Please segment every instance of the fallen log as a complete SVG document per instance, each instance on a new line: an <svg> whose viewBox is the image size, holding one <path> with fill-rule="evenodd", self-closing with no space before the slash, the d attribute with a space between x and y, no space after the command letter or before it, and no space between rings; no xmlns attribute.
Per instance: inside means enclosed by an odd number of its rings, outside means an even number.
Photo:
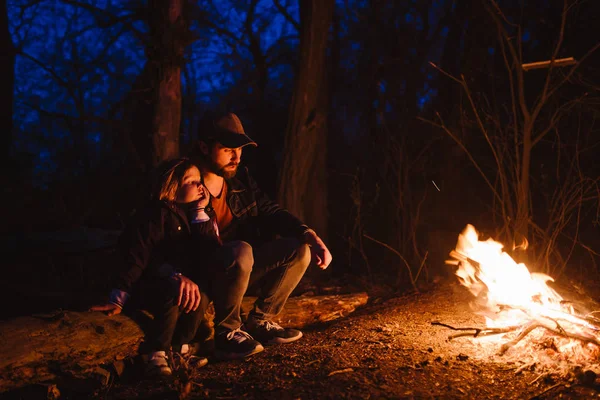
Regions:
<svg viewBox="0 0 600 400"><path fill-rule="evenodd" d="M106 364L134 355L143 337L143 331L140 325L141 319L120 315L109 317L101 313L86 312L59 311L50 314L22 317L0 322L0 392L40 383L49 383L65 379L86 379L96 372L99 365ZM366 293L319 296L302 296L290 298L281 314L275 321L285 326L301 328L312 324L328 321L348 315L358 307L366 304L368 297ZM245 297L242 309L249 310L256 297Z"/></svg>

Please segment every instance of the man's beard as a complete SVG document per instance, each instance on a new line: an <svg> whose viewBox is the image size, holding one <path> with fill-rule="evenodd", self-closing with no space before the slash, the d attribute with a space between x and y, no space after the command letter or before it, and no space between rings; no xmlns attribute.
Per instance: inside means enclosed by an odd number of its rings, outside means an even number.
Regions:
<svg viewBox="0 0 600 400"><path fill-rule="evenodd" d="M236 164L235 169L228 171L227 171L223 168L219 170L217 174L220 176L221 176L226 179L229 179L234 178L237 172L237 166Z"/></svg>
<svg viewBox="0 0 600 400"><path fill-rule="evenodd" d="M211 172L226 179L229 179L235 177L238 167L239 164L228 164L220 169L218 165L211 160L210 159L209 165ZM225 168L230 167L230 166L234 166L236 167L232 170L225 170Z"/></svg>

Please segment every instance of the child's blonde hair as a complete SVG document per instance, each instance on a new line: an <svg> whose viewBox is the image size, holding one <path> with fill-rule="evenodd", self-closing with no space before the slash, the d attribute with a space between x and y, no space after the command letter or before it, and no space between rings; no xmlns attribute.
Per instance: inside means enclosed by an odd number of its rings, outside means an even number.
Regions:
<svg viewBox="0 0 600 400"><path fill-rule="evenodd" d="M176 195L179 188L181 187L182 181L187 171L196 166L188 158L179 158L166 161L158 166L155 172L154 183L152 193L152 198L160 200L175 201Z"/></svg>

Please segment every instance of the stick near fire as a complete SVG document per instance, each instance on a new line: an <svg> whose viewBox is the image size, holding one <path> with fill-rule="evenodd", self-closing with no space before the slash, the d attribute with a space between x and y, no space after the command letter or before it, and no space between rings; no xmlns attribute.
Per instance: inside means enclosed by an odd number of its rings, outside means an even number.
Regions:
<svg viewBox="0 0 600 400"><path fill-rule="evenodd" d="M441 326L448 328L452 330L461 331L470 331L451 335L447 338L450 340L460 337L471 336L475 338L478 337L489 336L513 331L519 328L519 326L508 327L500 328L476 328L472 327L464 328L460 328L454 327L450 325L435 321L430 324L434 325Z"/></svg>

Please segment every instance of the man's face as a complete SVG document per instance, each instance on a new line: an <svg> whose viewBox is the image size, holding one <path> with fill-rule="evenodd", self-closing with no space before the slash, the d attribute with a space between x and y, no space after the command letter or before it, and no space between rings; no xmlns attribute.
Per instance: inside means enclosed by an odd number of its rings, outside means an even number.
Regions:
<svg viewBox="0 0 600 400"><path fill-rule="evenodd" d="M241 160L242 148L228 148L216 142L208 154L209 168L212 172L227 179L234 177L236 174L238 166Z"/></svg>

